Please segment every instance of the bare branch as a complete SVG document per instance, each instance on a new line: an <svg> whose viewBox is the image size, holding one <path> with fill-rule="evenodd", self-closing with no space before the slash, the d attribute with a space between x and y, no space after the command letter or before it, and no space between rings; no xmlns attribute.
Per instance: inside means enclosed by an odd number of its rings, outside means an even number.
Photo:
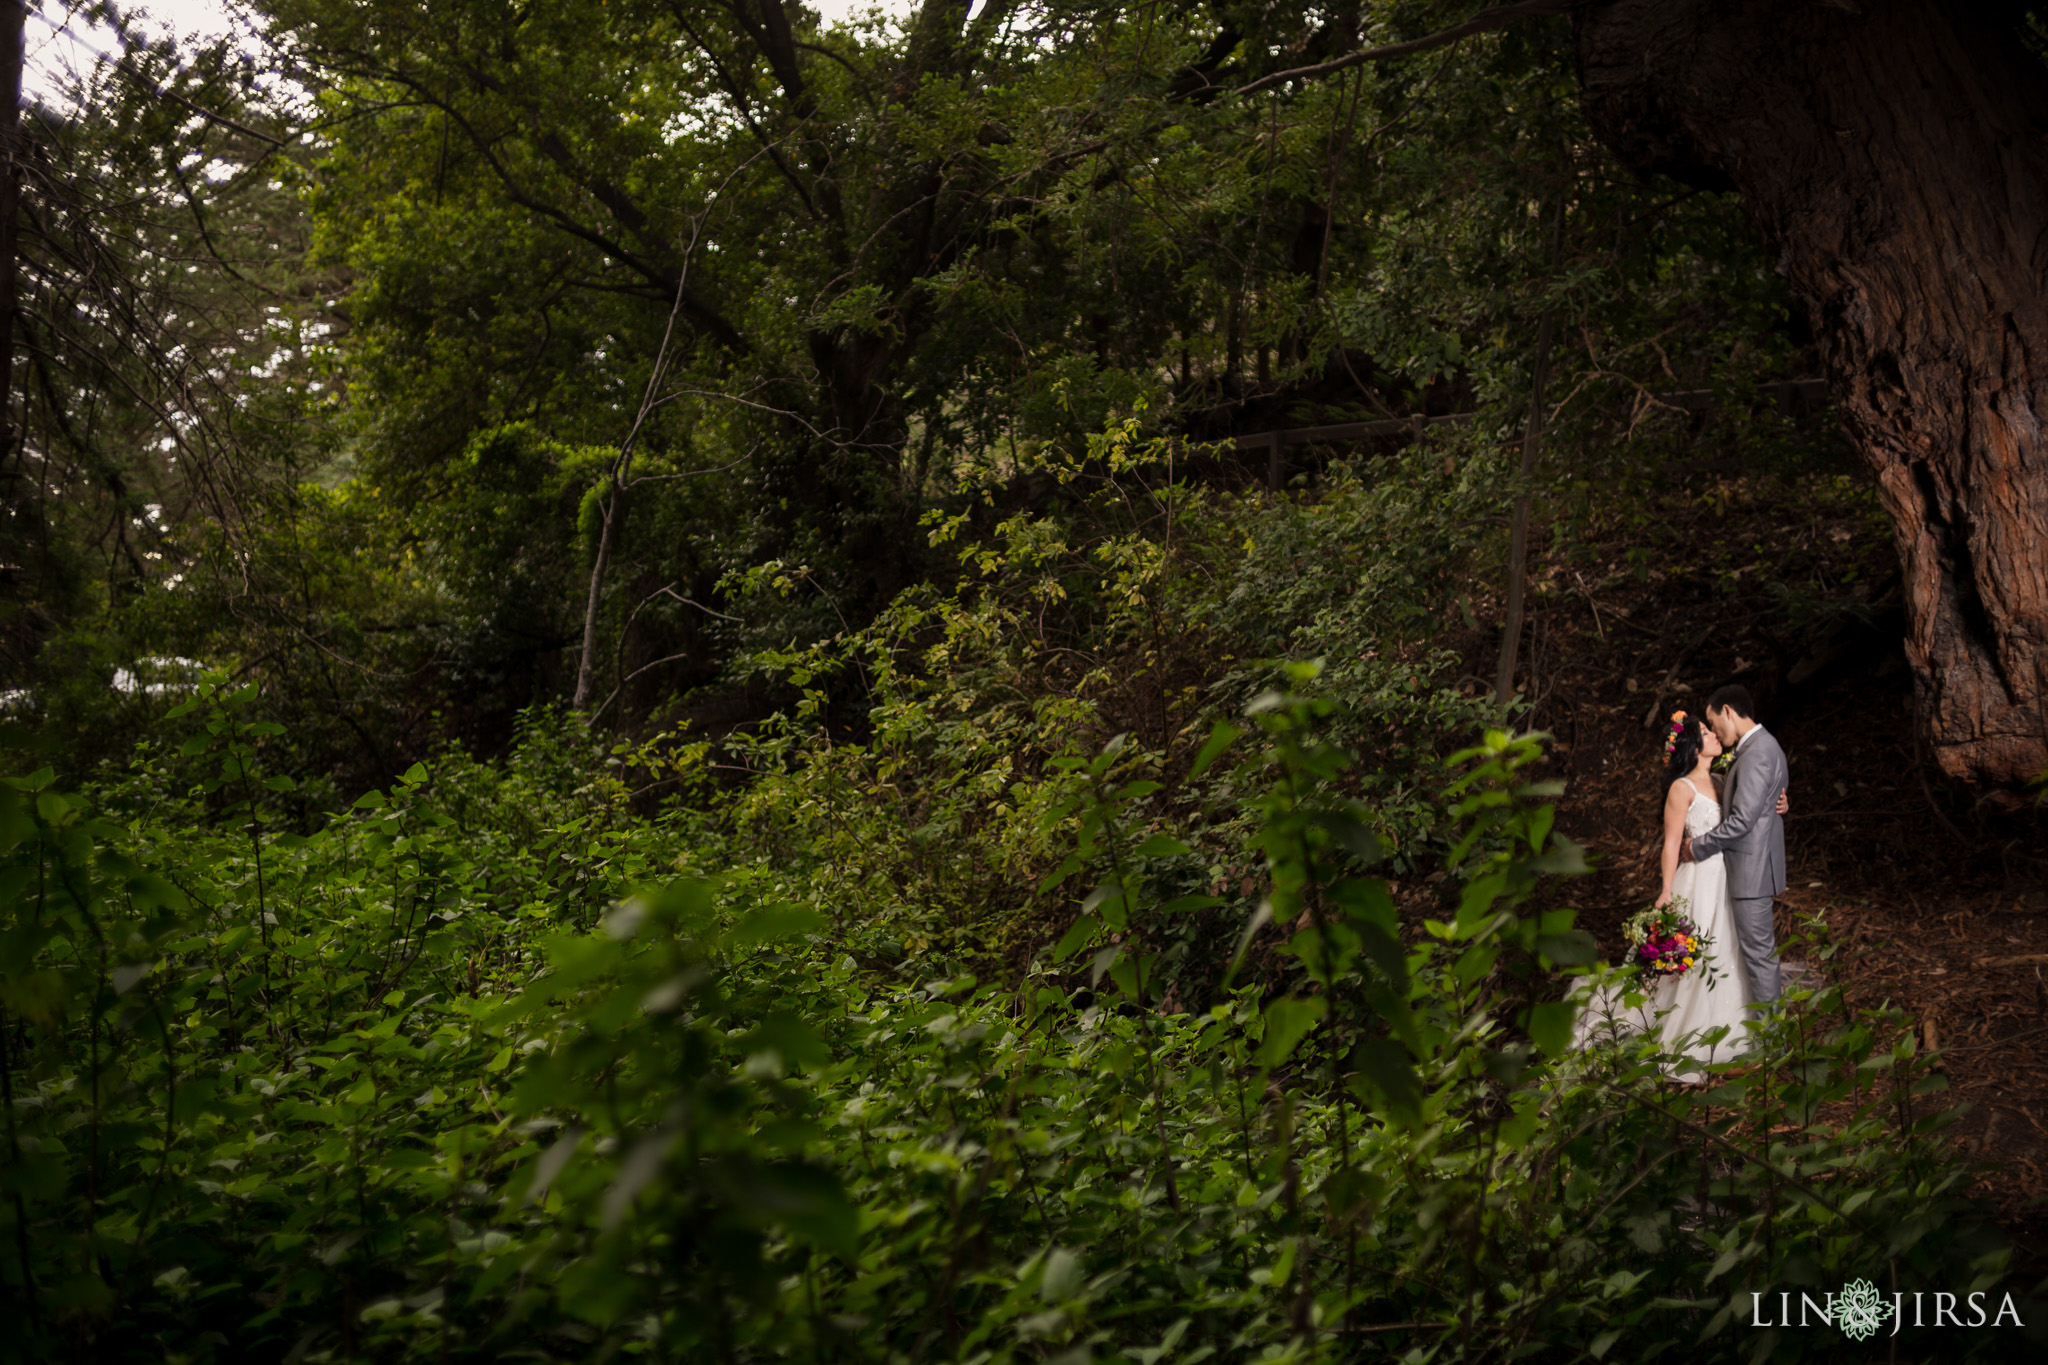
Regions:
<svg viewBox="0 0 2048 1365"><path fill-rule="evenodd" d="M207 121L281 149L288 145L287 141L254 129L214 110L194 103L153 80L124 57L114 56L86 40L66 23L55 23L32 9L26 13L55 33L62 33L67 40L90 52L124 75L147 94L174 104Z"/></svg>

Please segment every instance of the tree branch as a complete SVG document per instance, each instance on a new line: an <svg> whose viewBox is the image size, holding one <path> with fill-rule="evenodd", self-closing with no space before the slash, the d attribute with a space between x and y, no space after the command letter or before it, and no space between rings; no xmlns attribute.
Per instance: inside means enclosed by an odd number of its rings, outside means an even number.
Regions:
<svg viewBox="0 0 2048 1365"><path fill-rule="evenodd" d="M803 117L811 111L811 102L806 99L806 89L797 60L788 18L779 0L755 0L759 21L748 18L745 0L726 0L726 6L735 21L762 52L784 93Z"/></svg>
<svg viewBox="0 0 2048 1365"><path fill-rule="evenodd" d="M59 24L30 9L27 14L56 34L61 34L69 41L90 52L126 77L146 94L173 104L209 122L268 144L276 150L289 146L287 141L260 131L207 107L197 104L154 80L124 56L116 56L87 41L66 23Z"/></svg>
<svg viewBox="0 0 2048 1365"><path fill-rule="evenodd" d="M1432 50L1475 34L1502 27L1519 20L1563 13L1573 8L1581 0L1520 0L1488 9L1466 22L1418 39L1355 52L1323 63L1275 72L1238 87L1235 94L1249 95L1291 80L1305 80L1332 74L1366 62L1406 56Z"/></svg>
<svg viewBox="0 0 2048 1365"><path fill-rule="evenodd" d="M403 74L393 73L384 78L414 90L425 103L453 119L501 183L510 201L553 222L561 230L619 261L652 283L664 285L664 294L683 288L683 281L608 236L580 222L561 209L533 195L520 186L478 129L458 110ZM744 353L753 349L737 328L693 291L681 293L682 306L693 322L735 352Z"/></svg>
<svg viewBox="0 0 2048 1365"><path fill-rule="evenodd" d="M808 189L780 149L779 140L770 138L755 116L743 88L714 49L689 21L679 5L671 5L670 9L679 26L694 42L731 98L736 112L794 190L806 211L815 220L821 217Z"/></svg>
<svg viewBox="0 0 2048 1365"><path fill-rule="evenodd" d="M622 188L583 165L553 130L541 130L534 141L538 149L573 181L581 185L616 216L637 237L646 240L649 230L649 220L646 213Z"/></svg>

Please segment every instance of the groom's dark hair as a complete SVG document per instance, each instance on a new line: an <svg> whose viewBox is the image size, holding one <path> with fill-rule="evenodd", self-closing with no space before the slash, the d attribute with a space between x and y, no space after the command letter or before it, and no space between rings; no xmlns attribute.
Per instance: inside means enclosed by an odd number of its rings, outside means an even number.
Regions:
<svg viewBox="0 0 2048 1365"><path fill-rule="evenodd" d="M1755 720L1755 712L1753 700L1747 688L1739 684L1727 684L1715 690L1707 699L1706 710L1730 710L1745 719Z"/></svg>

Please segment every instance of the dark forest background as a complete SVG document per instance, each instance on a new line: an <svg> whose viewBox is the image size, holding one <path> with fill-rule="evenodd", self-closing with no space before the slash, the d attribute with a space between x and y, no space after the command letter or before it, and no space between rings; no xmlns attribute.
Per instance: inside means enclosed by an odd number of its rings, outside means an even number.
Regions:
<svg viewBox="0 0 2048 1365"><path fill-rule="evenodd" d="M1838 1325L1753 1324L1751 1294L1951 1293L2000 1322L1901 1336L1922 1359L2017 1358L2039 1334L2040 1075L2029 1069L2042 995L2048 672L2041 565L2040 305L2045 24L2031 6L1513 4L1129 4L941 0L841 23L776 0L261 0L232 42L155 39L124 6L8 7L12 77L67 13L117 37L70 87L28 97L0 147L0 502L0 1074L7 1082L0 1230L5 1359L1315 1360L1859 1359ZM1794 755L1794 880L1780 928L1803 973L1755 1057L1678 1087L1654 1039L1582 1047L1563 996L1652 895L1663 722L1742 681ZM1945 147L1871 71L1954 113ZM1966 204L1949 192L1993 160L2014 170Z"/></svg>
<svg viewBox="0 0 2048 1365"><path fill-rule="evenodd" d="M9 468L7 671L43 736L118 753L151 713L109 687L173 657L269 680L307 765L350 789L395 772L445 738L501 753L523 708L572 699L616 726L661 725L693 696L727 715L735 662L765 647L807 646L867 621L911 584L949 579L956 555L932 544L933 517L956 518L977 538L1018 513L1058 516L1082 500L1060 464L1095 479L1093 446L1126 425L1180 462L1145 482L1233 492L1268 476L1266 456L1232 439L1277 429L1470 412L1469 550L1501 563L1500 525L1544 318L1550 318L1547 483L1632 486L1653 518L1758 458L1851 469L1826 426L1770 444L1743 429L1780 418L1761 385L1818 374L1809 335L1733 197L1640 178L1616 165L1579 118L1566 26L1533 22L1429 57L1240 98L1233 88L1377 33L1432 27L1431 7L1295 17L990 9L952 33L943 15L798 39L743 13L607 6L525 11L280 6L265 80L239 51L134 50L64 110L33 109L20 299L19 438ZM1311 481L1355 444L1290 450L1289 478ZM794 586L747 595L769 563Z"/></svg>

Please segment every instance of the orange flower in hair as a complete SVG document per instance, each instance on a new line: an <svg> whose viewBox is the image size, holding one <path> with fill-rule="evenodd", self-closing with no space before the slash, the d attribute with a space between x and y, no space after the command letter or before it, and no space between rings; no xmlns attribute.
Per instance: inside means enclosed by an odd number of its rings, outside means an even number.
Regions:
<svg viewBox="0 0 2048 1365"><path fill-rule="evenodd" d="M1670 716L1670 725L1664 749L1667 759L1673 754L1679 736L1685 728L1688 713L1683 710L1677 710Z"/></svg>

